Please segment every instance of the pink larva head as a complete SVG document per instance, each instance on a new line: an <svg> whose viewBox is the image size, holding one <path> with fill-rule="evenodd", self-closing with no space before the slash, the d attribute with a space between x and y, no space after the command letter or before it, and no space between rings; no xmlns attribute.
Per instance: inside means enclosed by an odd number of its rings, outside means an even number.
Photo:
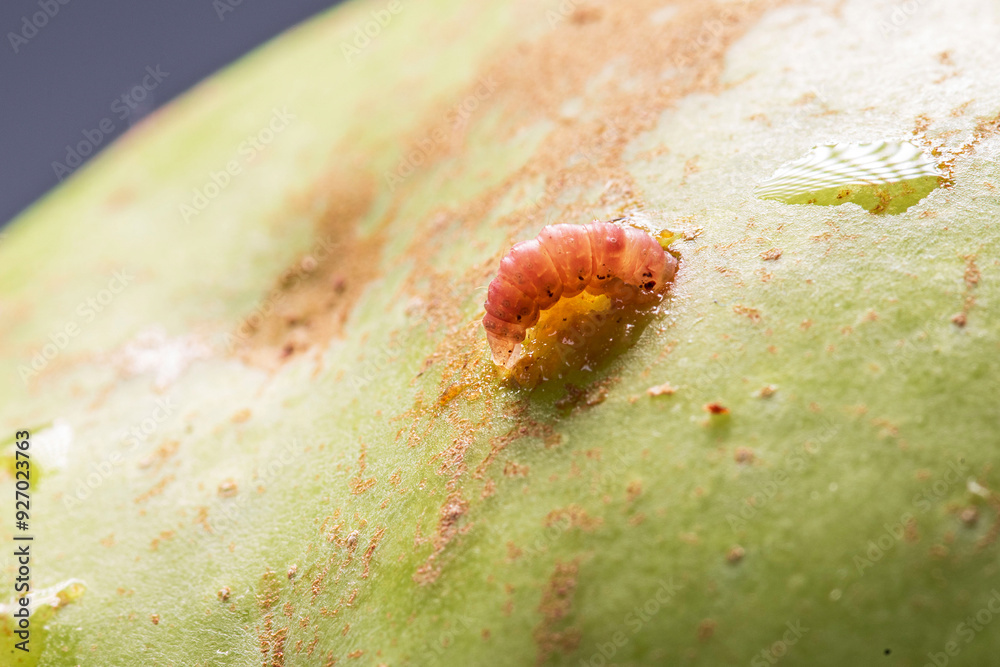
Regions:
<svg viewBox="0 0 1000 667"><path fill-rule="evenodd" d="M619 301L630 301L643 305L658 301L673 282L678 261L663 249L653 237L640 229L602 222L586 225L554 225L545 227L536 239L517 243L501 261L499 274L489 286L483 321L494 362L510 369L520 357L527 329L537 322L540 311L550 308L562 297L574 296L585 290L594 294L605 294Z"/></svg>

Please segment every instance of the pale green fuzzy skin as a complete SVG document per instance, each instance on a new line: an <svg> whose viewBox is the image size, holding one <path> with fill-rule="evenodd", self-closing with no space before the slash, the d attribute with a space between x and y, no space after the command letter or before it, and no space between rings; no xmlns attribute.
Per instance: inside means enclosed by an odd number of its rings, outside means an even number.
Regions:
<svg viewBox="0 0 1000 667"><path fill-rule="evenodd" d="M984 607L998 583L997 545L976 548L998 519L966 481L999 488L1000 242L997 159L1000 140L990 137L956 162L953 188L937 190L901 215L872 216L857 206L791 206L754 199L752 187L815 144L908 137L918 114L959 131L946 146L967 141L976 118L1000 112L999 65L976 48L997 42L996 9L985 1L954 8L926 3L894 33L881 34L893 5L847 1L838 16L826 4L772 10L729 51L722 92L685 97L627 149L627 165L653 218L665 227L684 215L704 233L677 244L684 261L666 309L631 350L593 377L619 376L604 403L568 416L552 407L564 389L554 382L529 394L530 415L562 434L558 448L527 436L511 443L488 473L497 491L482 501L483 480L461 477L470 529L445 548L437 582L419 586L412 577L432 548L414 544L415 530L433 536L447 481L432 460L456 435L440 421L415 449L395 440L417 395L436 401L440 368L419 375L424 360L450 332L413 317L396 295L413 277L403 251L432 211L472 197L529 160L548 123L500 143L490 139L503 120L488 110L473 117L464 152L407 179L405 199L389 226L380 276L368 286L344 333L322 349L322 373L310 357L295 357L273 375L225 354L223 342L293 260L312 246L313 218L287 214L290 200L324 175L335 147L350 145L376 176L397 164L407 135L434 105L465 94L485 57L547 29L543 7L528 25L522 10L443 0L409 4L353 65L345 62L338 47L378 4L350 4L288 34L203 84L114 146L15 222L0 245L0 296L2 300L0 414L5 434L62 418L75 432L64 468L35 459L42 477L33 493L34 581L41 588L73 577L86 581L87 592L33 631L30 665L259 665L262 576L276 572L275 628L290 624L285 664L321 664L328 651L347 665L533 665L542 593L558 562L579 561L569 625L582 633L576 652L551 656L551 664L579 665L623 633L617 664L750 664L797 622L809 629L782 656L780 665L923 664L953 640L961 651L951 664L989 665L1000 650L1000 634L992 624L967 643L955 626ZM127 378L107 359L126 342L154 324L173 337L194 334L216 347L160 391L150 373ZM268 121L275 106L298 117L204 212L185 225L177 208ZM342 550L319 534L320 523L338 507L358 537L356 559L312 601L313 567ZM501 252L506 238L487 218L477 229L479 244L445 245L432 263L455 278ZM39 377L24 385L17 370L69 320L82 331ZM75 309L124 267L136 278L93 322L84 324ZM148 440L130 451L119 433L149 417L158 398L177 407ZM919 540L895 539L871 567L858 568L871 544L908 514L915 518ZM545 516L573 503L603 522L593 530L545 528ZM70 510L64 499L115 451L124 457L112 475ZM467 460L473 469L513 422L500 417L471 443ZM669 603L637 628L628 615L651 599L662 581L680 587ZM380 480L367 494L350 496L361 441L367 445L367 476ZM179 452L159 469L137 463L169 439L180 441ZM193 519L203 505L214 523L238 506L239 520L209 535ZM456 330L480 315L482 292L464 291ZM13 590L14 562L6 545L0 553L0 591ZM490 217L530 204L543 187L502 202ZM386 529L364 580L361 559L379 525ZM963 329L950 322L969 292L977 299ZM964 256L975 253L981 278L967 293ZM316 629L322 635L311 658L293 649ZM730 409L729 418L709 420L702 406L716 400ZM935 57L949 49L958 73L935 85L946 69ZM499 474L506 460L531 468L527 478ZM360 595L334 617L320 615L356 589ZM385 211L382 181L364 227ZM496 410L527 392L498 387ZM978 504L979 522L966 528L957 510ZM228 477L239 484L235 498L221 498L215 489ZM167 474L175 477L158 496L135 502ZM488 407L475 399L460 408L474 422ZM645 389L667 381L678 391L650 399ZM754 450L752 465L734 461L737 446ZM964 473L933 490L959 460ZM266 469L295 442L276 476ZM738 543L746 553L735 565L726 556ZM716 624L711 638L697 636L707 618ZM126 203L107 203L122 189L134 192ZM626 488L637 481L643 493L629 503ZM697 155L700 171L684 176L686 162ZM778 387L770 399L754 396L765 384ZM0 498L13 497L13 482L2 480ZM397 469L407 494L387 483ZM235 611L216 598L227 585ZM230 417L246 407L252 416L238 425ZM776 262L759 257L773 247L783 252ZM406 114L386 108L398 94ZM508 541L525 552L509 561Z"/></svg>

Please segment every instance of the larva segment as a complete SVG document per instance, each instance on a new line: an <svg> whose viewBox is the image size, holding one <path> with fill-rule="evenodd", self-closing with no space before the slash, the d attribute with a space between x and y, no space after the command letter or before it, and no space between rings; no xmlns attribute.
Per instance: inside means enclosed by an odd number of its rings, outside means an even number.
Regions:
<svg viewBox="0 0 1000 667"><path fill-rule="evenodd" d="M527 296L501 274L489 285L485 307L487 313L502 321L514 324L526 329L532 326L537 322L540 310L537 301Z"/></svg>
<svg viewBox="0 0 1000 667"><path fill-rule="evenodd" d="M593 255L587 225L552 225L544 228L538 236L539 241L552 260L562 280L564 298L578 295L589 285L593 274Z"/></svg>
<svg viewBox="0 0 1000 667"><path fill-rule="evenodd" d="M663 249L655 239L643 230L597 221L588 225L554 225L545 227L536 239L517 243L501 261L499 273L489 286L483 323L496 365L511 368L518 361L527 330L537 323L541 311L551 308L561 297L572 297L585 290L591 294L607 296L614 301L648 305L659 300L673 281L678 261Z"/></svg>
<svg viewBox="0 0 1000 667"><path fill-rule="evenodd" d="M530 298L534 299L540 310L550 307L562 296L563 284L559 274L548 254L537 239L517 243L501 262L499 274Z"/></svg>
<svg viewBox="0 0 1000 667"><path fill-rule="evenodd" d="M606 287L616 278L627 278L623 271L628 251L634 252L636 248L631 248L632 244L626 233L626 229L612 223L597 222L586 226L589 235L592 250L593 276L587 291L593 294L601 294L606 292Z"/></svg>

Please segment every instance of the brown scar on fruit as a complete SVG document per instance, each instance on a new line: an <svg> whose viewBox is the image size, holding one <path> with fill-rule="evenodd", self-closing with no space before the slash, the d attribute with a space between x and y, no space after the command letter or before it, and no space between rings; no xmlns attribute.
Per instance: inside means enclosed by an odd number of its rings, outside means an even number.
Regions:
<svg viewBox="0 0 1000 667"><path fill-rule="evenodd" d="M377 483L377 479L373 477L364 479L363 474L367 466L367 445L362 441L360 444L360 448L358 460L358 469L355 476L349 481L350 493L353 495L360 495L367 491Z"/></svg>
<svg viewBox="0 0 1000 667"><path fill-rule="evenodd" d="M742 305L737 305L733 307L734 314L746 316L752 322L756 324L760 322L762 318L760 311L754 308Z"/></svg>
<svg viewBox="0 0 1000 667"><path fill-rule="evenodd" d="M238 490L237 482L231 478L227 478L219 483L217 490L218 495L222 497L231 497L237 494Z"/></svg>
<svg viewBox="0 0 1000 667"><path fill-rule="evenodd" d="M460 520L468 510L469 504L462 496L460 492L455 491L447 498L439 511L438 522L434 537L432 538L433 550L426 560L417 570L413 577L414 581L421 585L426 585L434 582L440 574L441 568L438 561L448 544L460 534L469 530L471 524L459 527Z"/></svg>
<svg viewBox="0 0 1000 667"><path fill-rule="evenodd" d="M158 470L165 462L176 454L179 448L180 443L176 440L170 440L161 445L151 454L138 462L138 467L143 469L148 467L155 466L154 470Z"/></svg>
<svg viewBox="0 0 1000 667"><path fill-rule="evenodd" d="M652 397L673 395L677 391L675 387L671 386L669 382L666 382L662 384L649 387L646 393Z"/></svg>
<svg viewBox="0 0 1000 667"><path fill-rule="evenodd" d="M311 247L281 274L257 307L246 315L233 334L237 341L236 353L246 362L267 367L274 367L295 354L341 336L347 319L368 283L378 276L383 238L380 226L365 236L359 230L360 222L370 209L378 187L378 180L359 165L339 165L319 181L312 191L300 195L289 215L315 216L315 237Z"/></svg>
<svg viewBox="0 0 1000 667"><path fill-rule="evenodd" d="M536 665L544 665L553 654L560 653L569 654L576 650L582 637L580 630L570 625L568 619L571 612L577 581L579 566L579 558L567 563L557 562L554 570L543 592L538 611L543 618L533 631L533 637L538 647Z"/></svg>
<svg viewBox="0 0 1000 667"><path fill-rule="evenodd" d="M697 636L699 640L706 641L714 635L717 625L716 621L712 619L704 619L699 625L697 631Z"/></svg>
<svg viewBox="0 0 1000 667"><path fill-rule="evenodd" d="M596 380L583 388L570 383L565 384L566 395L555 402L555 408L568 413L573 413L598 405L606 400L610 387L614 386L620 379L616 377L611 377Z"/></svg>
<svg viewBox="0 0 1000 667"><path fill-rule="evenodd" d="M963 327L967 326L969 313L976 302L974 290L978 285L981 278L981 273L976 262L977 258L975 254L970 254L962 257L966 264L963 276L965 288L962 311L951 316L950 320L959 327Z"/></svg>
<svg viewBox="0 0 1000 667"><path fill-rule="evenodd" d="M767 384L762 387L755 392L753 396L760 398L769 398L775 394L778 389L777 385L771 384Z"/></svg>
<svg viewBox="0 0 1000 667"><path fill-rule="evenodd" d="M171 474L164 477L150 489L144 493L138 496L133 500L137 504L141 504L162 493L165 487L175 479L174 475Z"/></svg>
<svg viewBox="0 0 1000 667"><path fill-rule="evenodd" d="M577 528L587 532L591 531L603 525L604 520L600 517L590 517L580 505L572 504L566 507L553 510L547 515L544 521L544 526L549 527L560 525L564 525L568 528Z"/></svg>

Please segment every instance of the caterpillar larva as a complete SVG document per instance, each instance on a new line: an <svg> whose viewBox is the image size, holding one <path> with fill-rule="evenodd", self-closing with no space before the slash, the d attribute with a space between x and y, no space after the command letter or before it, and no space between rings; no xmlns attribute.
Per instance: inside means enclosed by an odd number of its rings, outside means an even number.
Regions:
<svg viewBox="0 0 1000 667"><path fill-rule="evenodd" d="M561 298L573 297L584 291L596 295L605 295L613 301L644 306L659 301L674 279L678 261L648 233L638 228L620 226L609 221L583 225L559 224L545 227L535 239L517 243L501 261L498 274L489 285L483 321L494 362L499 366L510 368L518 361L527 330L536 324L542 311L552 307Z"/></svg>

